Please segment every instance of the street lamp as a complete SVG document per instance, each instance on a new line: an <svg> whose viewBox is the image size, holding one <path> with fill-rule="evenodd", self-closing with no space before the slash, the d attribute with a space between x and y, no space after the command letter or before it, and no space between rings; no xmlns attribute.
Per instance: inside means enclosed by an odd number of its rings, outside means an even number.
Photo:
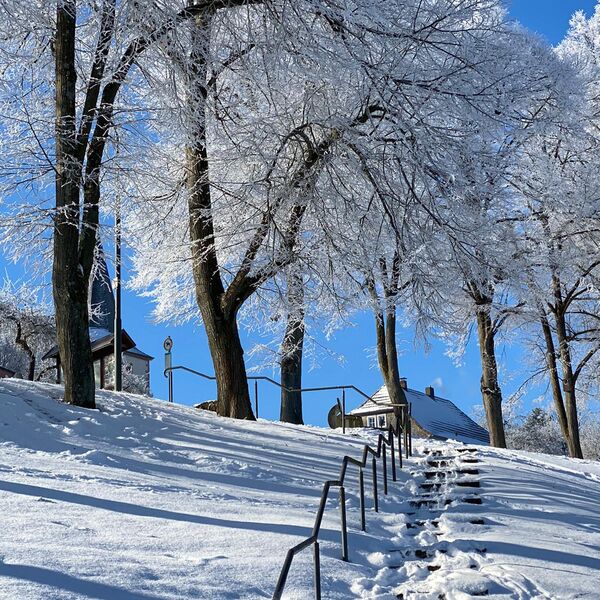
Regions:
<svg viewBox="0 0 600 600"><path fill-rule="evenodd" d="M168 402L173 403L173 383L172 360L172 356L171 351L173 347L173 340L169 335L164 341L163 345L165 352L165 367L164 374L168 379Z"/></svg>
<svg viewBox="0 0 600 600"><path fill-rule="evenodd" d="M121 226L120 200L117 196L115 211L115 281L114 285L115 299L114 345L114 356L115 378L114 387L116 391L122 391L122 330L121 307Z"/></svg>

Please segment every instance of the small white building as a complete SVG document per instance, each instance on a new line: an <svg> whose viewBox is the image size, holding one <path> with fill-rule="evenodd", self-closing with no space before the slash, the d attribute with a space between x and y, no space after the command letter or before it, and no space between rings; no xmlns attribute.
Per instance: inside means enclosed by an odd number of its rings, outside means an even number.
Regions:
<svg viewBox="0 0 600 600"><path fill-rule="evenodd" d="M91 315L89 328L96 387L103 389L113 389L114 375L114 339L115 301L106 263L101 247L90 288L90 311ZM150 362L154 358L139 349L127 331L123 328L122 335L123 390L138 393L150 393ZM56 359L57 383L61 382L62 372L58 347L53 347L42 359Z"/></svg>
<svg viewBox="0 0 600 600"><path fill-rule="evenodd" d="M489 444L489 433L465 414L451 401L435 395L434 387L428 387L422 392L408 388L406 379L402 379L401 384L408 402L411 406L411 415L413 434L422 437L428 437L438 439L453 439L467 443ZM384 384L371 398L348 414L361 417L364 427L387 429L388 424L395 425L395 415L386 386Z"/></svg>

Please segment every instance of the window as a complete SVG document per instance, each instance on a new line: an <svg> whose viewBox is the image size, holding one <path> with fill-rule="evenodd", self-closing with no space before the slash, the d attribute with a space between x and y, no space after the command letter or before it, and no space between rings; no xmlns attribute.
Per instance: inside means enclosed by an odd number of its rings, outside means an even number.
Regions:
<svg viewBox="0 0 600 600"><path fill-rule="evenodd" d="M97 359L94 363L95 385L96 389L99 389L101 386L101 361Z"/></svg>
<svg viewBox="0 0 600 600"><path fill-rule="evenodd" d="M374 416L371 416L367 418L367 423L368 427L375 428L376 425L374 424L376 423L375 418Z"/></svg>
<svg viewBox="0 0 600 600"><path fill-rule="evenodd" d="M378 415L378 427L383 428L387 427L386 426L386 415L384 414L380 415Z"/></svg>

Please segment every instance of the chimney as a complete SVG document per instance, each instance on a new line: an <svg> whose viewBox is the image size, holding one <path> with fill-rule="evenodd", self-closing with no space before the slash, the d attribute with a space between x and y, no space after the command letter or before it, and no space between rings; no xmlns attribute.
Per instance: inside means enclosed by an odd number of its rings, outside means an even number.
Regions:
<svg viewBox="0 0 600 600"><path fill-rule="evenodd" d="M407 380L404 376L403 378L400 378L400 386L403 390L407 390Z"/></svg>
<svg viewBox="0 0 600 600"><path fill-rule="evenodd" d="M431 398L435 398L435 394L434 389L432 386L429 386L425 388L425 394Z"/></svg>

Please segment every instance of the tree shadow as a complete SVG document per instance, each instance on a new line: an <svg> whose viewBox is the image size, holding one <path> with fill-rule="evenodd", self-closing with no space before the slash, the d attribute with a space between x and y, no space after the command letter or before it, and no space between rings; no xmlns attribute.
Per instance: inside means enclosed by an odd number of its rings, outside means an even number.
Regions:
<svg viewBox="0 0 600 600"><path fill-rule="evenodd" d="M139 591L132 591L111 585L75 577L62 572L40 567L28 565L0 563L0 577L12 578L55 588L62 591L74 593L79 596L99 600L162 600L159 596L150 595Z"/></svg>
<svg viewBox="0 0 600 600"><path fill-rule="evenodd" d="M505 554L511 556L517 556L532 559L546 563L545 568L553 570L549 563L559 565L570 565L598 570L598 558L595 556L586 556L552 549L526 546L527 545L494 540L490 546L494 553Z"/></svg>
<svg viewBox="0 0 600 600"><path fill-rule="evenodd" d="M12 493L49 499L92 507L134 516L147 517L219 527L293 535L304 537L310 537L311 528L291 524L228 520L220 518L178 512L155 508L119 501L105 499L49 488L0 480L0 490ZM336 531L322 529L323 537L327 539L334 539Z"/></svg>

